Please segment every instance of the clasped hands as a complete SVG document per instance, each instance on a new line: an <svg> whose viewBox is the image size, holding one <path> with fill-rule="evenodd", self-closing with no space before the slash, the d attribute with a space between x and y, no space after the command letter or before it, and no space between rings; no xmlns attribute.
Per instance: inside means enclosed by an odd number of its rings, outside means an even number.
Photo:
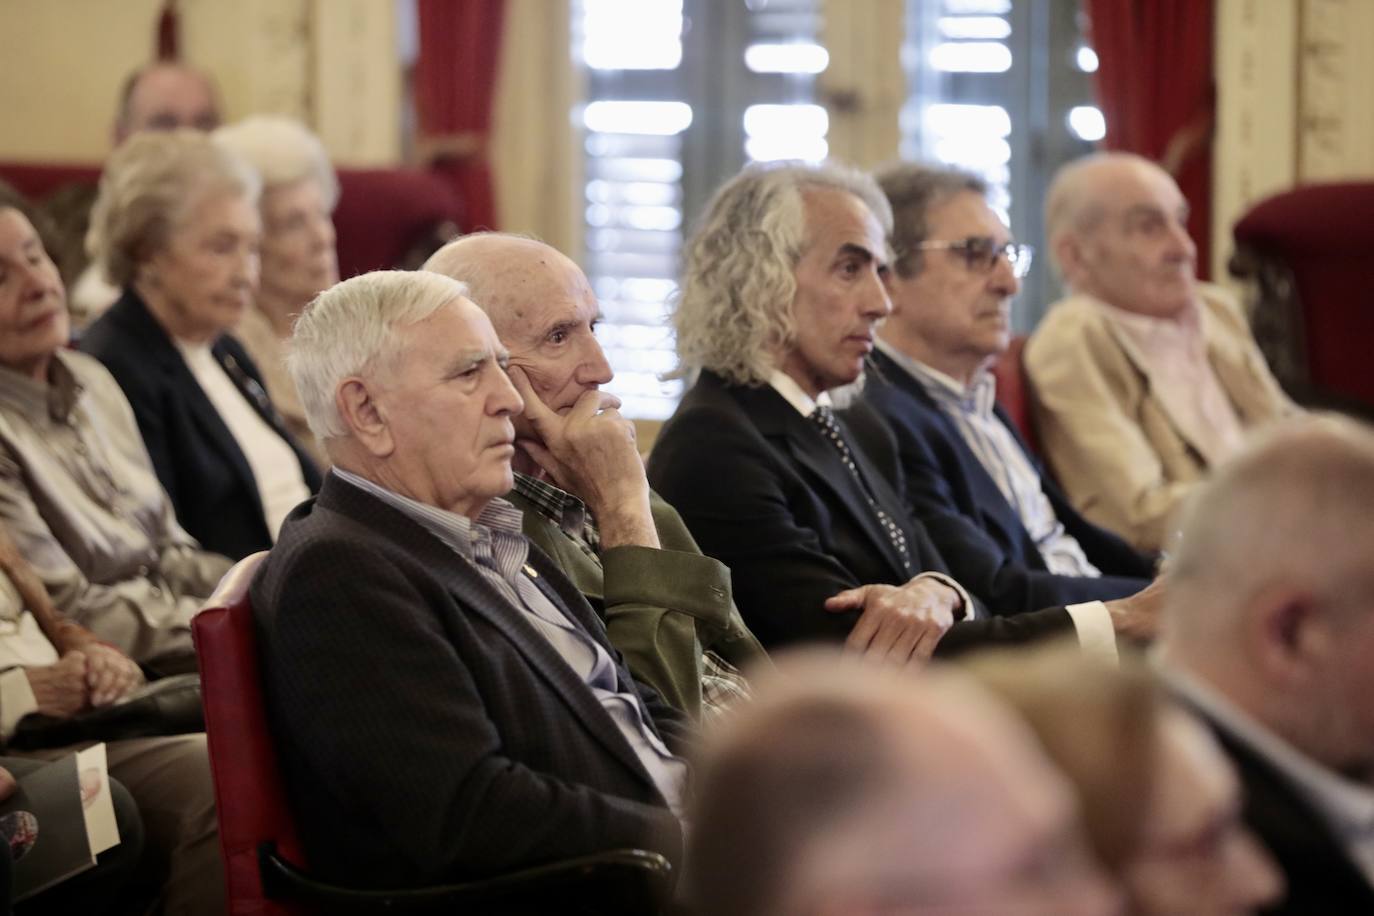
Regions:
<svg viewBox="0 0 1374 916"><path fill-rule="evenodd" d="M840 613L858 610L862 612L846 640L846 648L867 660L898 666L920 665L929 659L940 639L953 623L963 599L954 588L934 577L917 577L900 586L884 585L867 585L842 591L825 601L826 611Z"/></svg>
<svg viewBox="0 0 1374 916"><path fill-rule="evenodd" d="M24 669L37 703L37 712L60 718L68 718L89 708L110 705L144 683L144 677L136 663L117 649L96 641L90 641L78 648L66 651L56 663L44 666L31 666Z"/></svg>

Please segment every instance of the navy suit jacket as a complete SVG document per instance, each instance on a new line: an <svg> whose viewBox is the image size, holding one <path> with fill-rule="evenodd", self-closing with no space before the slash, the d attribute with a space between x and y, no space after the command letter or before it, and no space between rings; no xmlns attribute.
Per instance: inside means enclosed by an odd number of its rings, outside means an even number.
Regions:
<svg viewBox="0 0 1374 916"><path fill-rule="evenodd" d="M317 497L294 510L251 588L267 709L286 783L312 869L349 884L406 887L477 878L578 855L626 847L651 849L679 861L682 841L678 821L609 714L547 639L465 559L412 519L373 495L330 474ZM683 716L635 682L606 638L604 624L547 556L532 546L528 561L540 590L615 658L620 689L636 695L668 746L679 747L689 732Z"/></svg>
<svg viewBox="0 0 1374 916"><path fill-rule="evenodd" d="M1117 536L1084 520L1030 454L1006 415L997 407L997 415L1040 475L1042 488L1065 530L1079 542L1089 560L1103 573L1103 577L1075 577L1048 572L1043 556L1015 510L971 450L952 419L937 404L917 379L879 350L872 354L863 398L884 418L897 442L908 509L923 524L959 583L999 613L1016 613L1051 604L1067 604L1124 597L1146 587L1153 575L1153 559L1140 553Z"/></svg>
<svg viewBox="0 0 1374 916"><path fill-rule="evenodd" d="M256 481L247 460L219 413L196 380L172 340L131 288L124 295L81 336L79 348L99 359L114 376L131 405L158 478L171 499L179 524L206 549L237 559L273 546ZM319 471L288 430L267 396L261 376L243 347L226 333L212 345L212 353L253 408L294 451L307 487L313 492L321 485Z"/></svg>
<svg viewBox="0 0 1374 916"><path fill-rule="evenodd" d="M771 387L732 386L711 372L704 372L658 435L648 463L651 486L677 509L704 552L730 567L735 601L751 630L767 648L805 640L843 640L859 616L858 612L834 613L824 610L824 599L862 584L901 584L920 571L947 572L945 562L919 522L905 517L894 445L888 439L882 448L882 421L868 410L851 411L840 420L851 442L869 441L872 452L854 446L856 465L875 497L906 534L913 566L908 573L832 443ZM990 642L1025 640L1071 629L1072 621L1061 607L1009 617L996 616L954 624L936 649L943 655Z"/></svg>

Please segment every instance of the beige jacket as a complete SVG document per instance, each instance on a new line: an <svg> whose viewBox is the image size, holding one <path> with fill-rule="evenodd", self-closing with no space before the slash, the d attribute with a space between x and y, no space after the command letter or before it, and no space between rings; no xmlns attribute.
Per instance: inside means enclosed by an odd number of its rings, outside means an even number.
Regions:
<svg viewBox="0 0 1374 916"><path fill-rule="evenodd" d="M1140 549L1152 551L1166 546L1176 510L1190 487L1205 472L1207 463L1151 389L1150 373L1139 351L1088 295L1073 295L1055 304L1031 337L1025 349L1025 367L1032 386L1040 442L1054 472L1076 508L1093 522L1118 532ZM1270 373L1238 304L1222 288L1199 283L1202 305L1200 318L1210 363L1246 430L1296 410Z"/></svg>

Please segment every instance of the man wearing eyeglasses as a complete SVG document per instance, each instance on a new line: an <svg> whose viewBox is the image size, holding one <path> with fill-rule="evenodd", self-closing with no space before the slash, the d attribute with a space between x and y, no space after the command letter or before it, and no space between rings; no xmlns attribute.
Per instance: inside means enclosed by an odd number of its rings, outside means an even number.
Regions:
<svg viewBox="0 0 1374 916"><path fill-rule="evenodd" d="M845 416L834 413L831 397L857 380L873 347L876 325L892 310L882 280L888 269L886 234L891 228L891 209L872 177L839 166L752 165L717 191L684 250L683 281L672 315L683 373L698 376L655 442L648 464L649 482L681 515L704 552L730 567L735 600L749 627L767 648L811 640L843 641L852 652L891 664L919 663L938 648L943 654L992 641L1022 641L1076 630L1084 647L1097 644L1103 631L1081 628L1075 610L1059 607L1021 613L985 606L958 584L920 522L907 512L890 437L868 451L858 444L883 422L861 402ZM1153 634L1157 588L1137 596L1094 605L1089 615L1107 621L1104 652L1115 652L1114 631L1142 638Z"/></svg>
<svg viewBox="0 0 1374 916"><path fill-rule="evenodd" d="M1052 257L1072 295L1053 306L1026 346L1025 365L1036 392L1038 431L1050 464L1076 507L1094 522L1107 526L1143 550L1167 548L1174 515L1184 496L1206 471L1237 451L1247 431L1295 409L1271 375L1237 303L1221 289L1195 280L1196 250L1187 230L1188 205L1171 176L1149 161L1131 154L1102 152L1065 165L1051 184L1046 201L1046 232Z"/></svg>
<svg viewBox="0 0 1374 916"><path fill-rule="evenodd" d="M1012 242L1006 226L987 201L988 187L980 177L961 171L901 164L880 174L877 179L893 209L892 266L885 279L893 311L880 328L863 395L888 422L897 439L909 510L922 522L958 581L987 604L1007 611L1124 597L1146 587L1153 563L1117 537L1083 520L1041 470L995 401L995 381L988 366L1010 343L1010 305L1031 262L1031 248Z"/></svg>

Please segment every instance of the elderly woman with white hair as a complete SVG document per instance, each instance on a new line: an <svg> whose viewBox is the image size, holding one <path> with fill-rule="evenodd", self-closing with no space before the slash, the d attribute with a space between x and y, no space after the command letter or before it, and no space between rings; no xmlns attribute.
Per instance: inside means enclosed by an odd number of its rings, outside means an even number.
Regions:
<svg viewBox="0 0 1374 916"><path fill-rule="evenodd" d="M235 332L261 370L269 394L293 434L319 464L328 464L324 452L308 428L297 391L285 369L286 350L294 319L309 301L339 280L332 212L339 198L339 183L320 140L300 123L284 116L254 116L215 131L211 138L244 159L260 174L263 185L259 206L262 222L260 289L253 308L247 311Z"/></svg>
<svg viewBox="0 0 1374 916"><path fill-rule="evenodd" d="M251 305L258 286L260 219L258 212L259 177L246 163L202 134L189 131L136 135L113 153L103 174L88 241L112 281L124 288L120 300L83 335L80 346L104 363L130 402L158 477L171 499L179 523L206 548L236 559L271 546L286 515L319 485L319 472L284 424L246 350L228 335Z"/></svg>

